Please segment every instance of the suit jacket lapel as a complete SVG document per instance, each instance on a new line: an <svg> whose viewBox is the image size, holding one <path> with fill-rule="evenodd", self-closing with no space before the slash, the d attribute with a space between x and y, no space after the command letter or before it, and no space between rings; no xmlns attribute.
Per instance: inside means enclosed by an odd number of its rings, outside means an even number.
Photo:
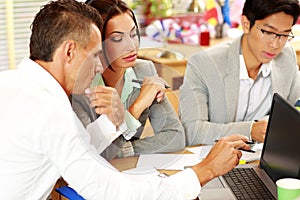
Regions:
<svg viewBox="0 0 300 200"><path fill-rule="evenodd" d="M239 88L239 70L240 72L239 56L240 44L241 38L234 40L232 44L229 49L228 53L226 69L226 73L227 73L224 78L225 92L226 106L226 120L227 122L232 121L234 121L236 114L237 106L238 102Z"/></svg>
<svg viewBox="0 0 300 200"><path fill-rule="evenodd" d="M283 94L284 94L288 91L284 91L284 84L286 76L283 76L282 73L285 73L280 69L282 69L278 64L275 60L273 60L272 67L271 75L272 89L272 94L276 93Z"/></svg>

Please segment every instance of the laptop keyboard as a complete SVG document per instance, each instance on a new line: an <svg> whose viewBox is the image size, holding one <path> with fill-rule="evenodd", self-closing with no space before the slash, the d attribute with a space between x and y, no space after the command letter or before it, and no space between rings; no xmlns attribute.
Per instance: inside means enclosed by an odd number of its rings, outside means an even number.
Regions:
<svg viewBox="0 0 300 200"><path fill-rule="evenodd" d="M260 179L252 168L234 168L233 170L223 176L223 177L227 183L238 200L271 200L275 199L273 196L264 184Z"/></svg>

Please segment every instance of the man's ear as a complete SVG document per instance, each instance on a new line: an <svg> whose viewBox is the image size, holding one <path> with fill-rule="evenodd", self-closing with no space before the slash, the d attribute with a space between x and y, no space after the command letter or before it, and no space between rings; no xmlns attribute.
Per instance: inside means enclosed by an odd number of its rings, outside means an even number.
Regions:
<svg viewBox="0 0 300 200"><path fill-rule="evenodd" d="M64 49L64 54L67 62L69 63L74 59L76 46L76 42L72 40L69 40L65 42Z"/></svg>
<svg viewBox="0 0 300 200"><path fill-rule="evenodd" d="M247 34L250 30L250 22L248 18L244 15L242 15L241 18L241 22L242 28L244 33Z"/></svg>

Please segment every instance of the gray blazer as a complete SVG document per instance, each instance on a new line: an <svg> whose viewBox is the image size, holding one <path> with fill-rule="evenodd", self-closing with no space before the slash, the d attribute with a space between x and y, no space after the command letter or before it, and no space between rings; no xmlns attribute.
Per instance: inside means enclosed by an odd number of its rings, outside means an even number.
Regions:
<svg viewBox="0 0 300 200"><path fill-rule="evenodd" d="M179 112L181 121L185 129L187 145L203 143L211 143L216 139L226 135L239 134L250 136L252 121L233 122L236 114L238 101L239 89L239 54L241 37L231 42L227 42L213 47L195 54L188 61L183 84L180 89L180 108ZM272 69L271 73L272 89L272 93L279 93L289 101L294 104L300 96L300 76L296 60L295 52L289 43L287 43L280 54L274 59L275 65Z"/></svg>
<svg viewBox="0 0 300 200"><path fill-rule="evenodd" d="M182 150L185 146L185 137L184 130L180 121L172 106L166 97L158 104L155 100L150 107L144 110L139 119L142 126L138 128L136 133L131 141L136 154L155 153L172 152ZM74 110L84 125L86 126L98 117L93 109L89 107L89 103L87 98L83 96L73 95L72 104ZM138 79L142 79L146 76L152 76L157 75L157 73L153 63L149 61L138 59L135 66L133 68ZM113 159L118 153L126 141L122 135L114 141L102 154L107 159ZM155 134L154 136L141 139L140 140L146 121L149 118L152 127ZM128 109L138 96L140 92L140 88L134 88L132 92L124 104L125 108Z"/></svg>

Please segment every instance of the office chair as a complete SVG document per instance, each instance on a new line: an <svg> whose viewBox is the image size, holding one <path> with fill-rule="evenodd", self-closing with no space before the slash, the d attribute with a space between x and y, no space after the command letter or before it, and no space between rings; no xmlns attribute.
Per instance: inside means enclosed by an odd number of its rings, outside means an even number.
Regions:
<svg viewBox="0 0 300 200"><path fill-rule="evenodd" d="M62 186L64 187L57 188L54 190L63 196L69 199L70 200L84 200L84 198L78 194L75 190L68 186Z"/></svg>

